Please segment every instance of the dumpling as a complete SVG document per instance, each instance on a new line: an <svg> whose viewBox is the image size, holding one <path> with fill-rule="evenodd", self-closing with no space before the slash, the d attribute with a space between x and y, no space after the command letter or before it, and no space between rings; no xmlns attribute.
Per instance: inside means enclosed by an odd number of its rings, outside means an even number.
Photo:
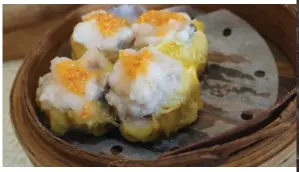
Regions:
<svg viewBox="0 0 299 172"><path fill-rule="evenodd" d="M158 50L170 56L177 58L182 61L186 64L195 66L199 74L202 72L207 64L208 44L206 37L204 33L204 25L200 22L195 19L193 20L185 13L166 11L168 10L151 10L142 14L132 26L135 37L134 45L136 48L151 45L156 46Z"/></svg>
<svg viewBox="0 0 299 172"><path fill-rule="evenodd" d="M104 98L104 94L107 88L107 83L108 75L112 69L112 64L99 52L95 49L90 49L85 53L83 57L78 60L74 60L64 57L55 57L51 62L50 72L39 79L38 88L36 94L36 99L39 106L46 114L49 120L50 127L54 134L59 135L64 135L69 129L78 130L95 135L100 135L105 133L110 128L114 126L116 119L116 117Z"/></svg>
<svg viewBox="0 0 299 172"><path fill-rule="evenodd" d="M173 37L183 41L185 41L190 37L188 36L194 32L194 28L190 24L192 19L185 13L181 13L164 10L150 10L143 13L136 21L132 26L133 32L136 38L135 37L134 47L142 47L150 45L154 45L166 39L173 38Z"/></svg>
<svg viewBox="0 0 299 172"><path fill-rule="evenodd" d="M141 141L143 142L150 141L161 135L168 135L193 122L197 119L197 110L202 107L199 91L199 82L197 78L196 69L192 66L186 66L179 60L160 52L154 47L150 46L141 49L137 51L132 49L121 50L119 54L119 59L115 64L112 71L109 76L108 82L110 89L106 96L107 102L116 109L120 120L120 131L124 137L131 141Z"/></svg>
<svg viewBox="0 0 299 172"><path fill-rule="evenodd" d="M164 40L156 45L156 47L159 51L164 53L167 55L180 60L186 65L189 66L194 66L196 69L199 76L204 70L207 65L208 61L208 42L206 37L204 33L204 25L196 20L192 20L195 25L197 29L197 31L192 34L187 41L183 41L179 39L175 38L171 38L166 40Z"/></svg>
<svg viewBox="0 0 299 172"><path fill-rule="evenodd" d="M107 13L106 11L102 10L96 10L98 11L93 11L89 13L82 16L82 22L78 23L74 28L73 33L71 37L71 41L72 55L73 59L77 59L81 57L85 53L87 49L93 48L97 48L104 53L107 58L113 63L117 60L118 56L118 51L131 45L134 39L133 33L130 26L126 19L124 19L111 13Z"/></svg>

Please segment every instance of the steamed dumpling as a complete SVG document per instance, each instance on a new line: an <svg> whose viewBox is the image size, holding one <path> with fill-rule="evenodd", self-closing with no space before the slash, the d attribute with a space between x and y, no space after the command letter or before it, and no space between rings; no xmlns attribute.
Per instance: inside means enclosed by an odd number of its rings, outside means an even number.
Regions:
<svg viewBox="0 0 299 172"><path fill-rule="evenodd" d="M172 38L177 39L181 41L186 42L193 33L195 28L191 25L192 21L190 17L185 13L173 12L165 10L150 10L143 13L132 26L132 29L136 38L134 45L135 47L139 47L151 45L155 45L163 40L166 40Z"/></svg>
<svg viewBox="0 0 299 172"><path fill-rule="evenodd" d="M118 110L120 118L125 119L127 115L131 115L135 117L143 117L156 112L160 105L165 102L170 95L174 93L176 89L180 86L179 80L183 71L183 67L176 61L167 57L153 48L146 48L138 52L131 49L123 50L120 53L120 60L115 64L114 69L109 78L110 87L110 91L106 97L109 102L120 101L121 104L115 103L116 107ZM130 98L131 102L122 101L120 100ZM113 96L117 96L116 100L112 99Z"/></svg>
<svg viewBox="0 0 299 172"><path fill-rule="evenodd" d="M129 46L132 42L134 37L131 28L126 20L120 17L114 15L103 10L97 10L99 11L94 11L82 16L82 22L78 23L75 27L71 38L72 54L74 59L78 59L85 53L87 49L93 48L97 48L101 51L113 62L117 61L118 50Z"/></svg>
<svg viewBox="0 0 299 172"><path fill-rule="evenodd" d="M204 33L204 25L200 22L195 19L193 20L185 13L177 12L173 12L165 10L151 10L142 14L132 26L135 37L134 45L136 48L151 45L156 46L158 50L181 61L185 64L190 66L191 65L195 66L196 69L199 74L202 72L207 64L208 44L206 37Z"/></svg>
<svg viewBox="0 0 299 172"><path fill-rule="evenodd" d="M91 49L85 53L83 57L78 60L74 60L64 57L55 57L51 62L50 72L40 78L37 91L37 101L40 107L47 115L49 119L51 130L58 135L62 135L70 129L79 129L91 134L98 135L105 133L112 125L110 123L114 123L115 117L111 114L111 110L110 108L103 98L107 85L108 74L112 71L112 64L100 53L95 49Z"/></svg>
<svg viewBox="0 0 299 172"><path fill-rule="evenodd" d="M121 50L119 54L119 59L114 66L108 80L110 88L109 92L105 96L109 104L117 109L119 119L121 122L120 129L122 133L128 140L135 141L150 141L162 134L168 135L182 127L191 123L197 119L197 110L202 106L199 94L199 81L198 83L196 72L194 67L185 67L179 60L165 55L153 47L147 47L137 51L131 49Z"/></svg>

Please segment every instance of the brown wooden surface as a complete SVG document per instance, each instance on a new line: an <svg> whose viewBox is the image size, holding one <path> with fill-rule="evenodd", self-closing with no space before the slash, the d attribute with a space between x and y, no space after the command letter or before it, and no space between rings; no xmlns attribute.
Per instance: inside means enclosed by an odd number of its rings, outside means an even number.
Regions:
<svg viewBox="0 0 299 172"><path fill-rule="evenodd" d="M78 7L78 5L69 5L39 4L4 4L3 7L3 61L12 60L22 58L24 58L26 54L30 52L37 43L46 33L52 26L65 17L66 13L73 9Z"/></svg>
<svg viewBox="0 0 299 172"><path fill-rule="evenodd" d="M79 5L71 5L73 4L68 5L48 4L4 4L3 7L3 29L4 33L10 32L10 31L27 26L31 24L42 22L58 16L73 9Z"/></svg>
<svg viewBox="0 0 299 172"><path fill-rule="evenodd" d="M149 161L139 161L120 159L116 157L92 153L81 150L74 147L62 140L52 135L39 121L35 103L35 92L38 77L46 72L50 61L56 53L59 45L69 38L72 28L79 20L79 16L84 13L91 10L103 7L103 5L94 5L83 7L69 16L52 30L44 39L35 50L30 53L26 59L16 79L11 97L11 118L15 128L16 134L24 149L34 164L38 166L212 166L216 165L229 166L256 166L261 164L271 157L290 145L296 139L296 125L295 118L296 102L294 90L272 108L250 122L241 125L231 131L205 141L205 145L199 144L195 144L187 149L184 148L177 152L161 157L157 160ZM266 37L276 43L288 56L293 63L297 60L294 52L296 39L295 32L291 32L295 27L295 15L293 6L271 5L199 5L199 7L205 10L215 10L224 7L234 12L245 19L250 23L261 33ZM166 6L159 6L160 9ZM256 20L257 16L260 20Z"/></svg>

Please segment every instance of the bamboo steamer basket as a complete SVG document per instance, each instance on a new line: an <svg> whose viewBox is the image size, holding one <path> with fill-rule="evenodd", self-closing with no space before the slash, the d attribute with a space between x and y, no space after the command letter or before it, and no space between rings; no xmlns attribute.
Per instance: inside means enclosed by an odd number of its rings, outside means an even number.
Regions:
<svg viewBox="0 0 299 172"><path fill-rule="evenodd" d="M50 65L50 60L59 53L62 43L68 41L74 26L80 19L81 15L92 10L103 8L109 8L114 5L87 5L79 8L68 15L49 32L38 44L36 48L28 54L16 77L11 94L10 101L11 119L18 139L27 155L35 166L257 166L263 163L290 145L296 138L296 105L297 99L295 86L279 99L272 107L250 120L224 132L212 137L203 139L195 143L162 153L157 159L149 160L134 160L103 154L86 151L73 146L66 141L53 135L42 123L40 118L41 114L38 110L35 101L35 94L38 78L47 72ZM274 42L287 56L289 60L290 66L289 70L295 70L296 62L296 33L294 30L296 26L296 5L192 5L196 8L206 11L213 11L223 8L231 11L247 21L266 38ZM174 5L146 5L147 8L160 9Z"/></svg>

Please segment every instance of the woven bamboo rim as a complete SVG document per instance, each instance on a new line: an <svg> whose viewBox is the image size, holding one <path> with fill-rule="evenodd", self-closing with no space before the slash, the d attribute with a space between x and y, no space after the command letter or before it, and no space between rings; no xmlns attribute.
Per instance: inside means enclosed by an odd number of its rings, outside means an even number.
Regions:
<svg viewBox="0 0 299 172"><path fill-rule="evenodd" d="M26 153L34 165L39 166L257 166L284 149L296 139L296 90L295 88L275 105L257 117L242 125L240 125L217 136L202 141L198 143L177 149L163 154L157 160L128 160L113 156L103 155L88 152L74 147L61 139L56 137L42 125L37 116L36 105L34 100L38 77L46 72L49 66L49 62L55 55L59 46L68 39L72 31L73 26L78 22L81 15L89 11L100 8L109 8L114 5L88 5L80 8L70 14L47 34L44 39L40 41L36 48L29 53L17 75L11 94L10 101L11 119L18 139ZM223 8L230 10L244 19L257 29L261 34L275 43L287 54L294 67L296 66L296 34L294 30L296 26L296 5L194 5L194 7L207 11L211 11ZM147 8L154 8L158 9L167 7L171 5L147 5Z"/></svg>

